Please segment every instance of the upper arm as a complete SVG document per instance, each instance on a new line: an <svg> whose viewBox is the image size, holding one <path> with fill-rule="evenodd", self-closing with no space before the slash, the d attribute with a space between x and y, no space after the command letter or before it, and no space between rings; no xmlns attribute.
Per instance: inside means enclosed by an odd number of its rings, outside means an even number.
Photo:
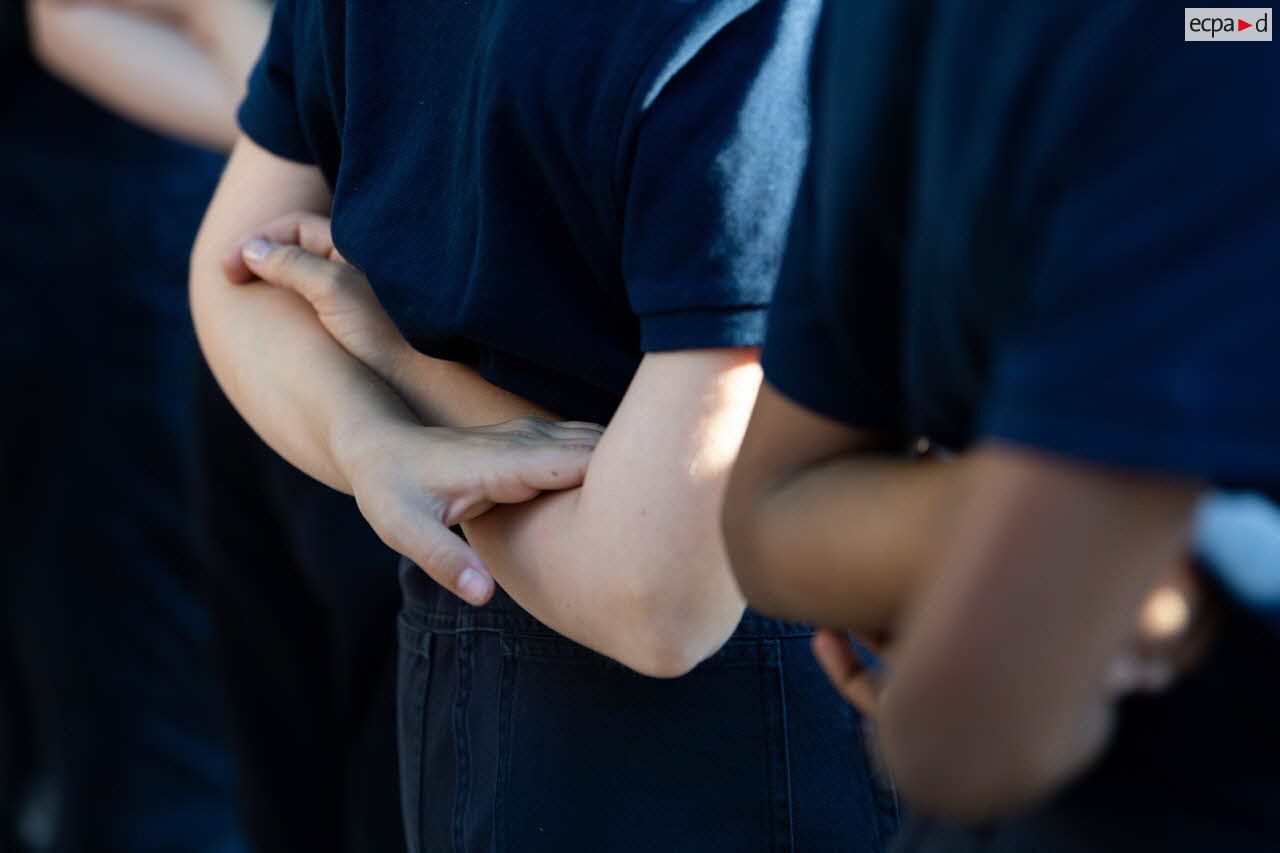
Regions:
<svg viewBox="0 0 1280 853"><path fill-rule="evenodd" d="M331 201L329 190L320 170L312 165L285 159L260 146L248 137L241 136L234 148L203 222L197 241L197 252L210 251L220 258L235 239L248 233L254 228L290 212L299 211L327 214Z"/></svg>
<svg viewBox="0 0 1280 853"><path fill-rule="evenodd" d="M1152 587L1177 566L1187 553L1189 520L1200 486L1195 481L1111 470L993 443L974 451L963 481L951 535L906 624L882 707L881 729L887 761L908 793L927 809L981 818L1043 793L1089 758L1105 734L1106 674L1113 659L1133 639L1139 606Z"/></svg>
<svg viewBox="0 0 1280 853"><path fill-rule="evenodd" d="M630 568L640 577L675 572L690 584L703 582L690 566L715 568L706 582L722 588L728 577L717 523L727 475L739 448L760 377L754 349L742 348L657 353L646 356L595 452L579 498L579 541L567 544L566 560L580 555Z"/></svg>
<svg viewBox="0 0 1280 853"><path fill-rule="evenodd" d="M257 300L301 300L283 291L269 288L251 288L230 283L223 272L222 261L240 238L270 221L294 210L328 213L330 198L326 183L316 167L286 160L265 150L246 137L239 138L205 216L194 245L191 263L191 300L193 316L201 346L223 387L236 383L234 366L245 362L226 356L234 350L251 352L266 342L253 339L255 332L241 324L233 323L227 308Z"/></svg>
<svg viewBox="0 0 1280 853"><path fill-rule="evenodd" d="M756 351L748 347L652 353L645 357L596 451L584 485L583 511L602 522L600 531L624 532L643 518L645 531L661 531L662 549L687 547L706 552L704 525L714 522L730 467L737 455L760 380Z"/></svg>

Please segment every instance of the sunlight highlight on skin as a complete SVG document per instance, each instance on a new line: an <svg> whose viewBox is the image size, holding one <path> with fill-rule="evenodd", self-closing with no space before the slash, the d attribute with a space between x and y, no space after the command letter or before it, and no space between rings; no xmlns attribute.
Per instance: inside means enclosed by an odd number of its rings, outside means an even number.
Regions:
<svg viewBox="0 0 1280 853"><path fill-rule="evenodd" d="M1155 640L1162 640L1175 637L1186 631L1189 625L1191 616L1191 606L1185 591L1173 586L1165 586L1156 589L1148 598L1143 607L1141 617L1142 635Z"/></svg>

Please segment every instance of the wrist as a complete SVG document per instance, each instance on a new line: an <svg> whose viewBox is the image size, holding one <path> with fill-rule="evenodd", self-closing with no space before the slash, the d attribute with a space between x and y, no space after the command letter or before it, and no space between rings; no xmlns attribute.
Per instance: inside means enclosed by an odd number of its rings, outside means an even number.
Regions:
<svg viewBox="0 0 1280 853"><path fill-rule="evenodd" d="M376 371L406 403L423 425L459 426L455 411L448 403L449 389L455 388L457 370L467 370L462 365L428 356L412 348L407 342L393 350L382 367Z"/></svg>
<svg viewBox="0 0 1280 853"><path fill-rule="evenodd" d="M384 458L396 432L412 419L410 414L401 407L389 401L384 405L350 405L342 407L331 421L328 436L330 455L334 465L353 492L361 474L368 471L380 459Z"/></svg>
<svg viewBox="0 0 1280 853"><path fill-rule="evenodd" d="M402 337L398 337L393 341L388 343L385 353L371 368L394 390L403 396L406 388L411 386L410 378L417 377L430 376L435 372L437 360L429 357L417 351Z"/></svg>

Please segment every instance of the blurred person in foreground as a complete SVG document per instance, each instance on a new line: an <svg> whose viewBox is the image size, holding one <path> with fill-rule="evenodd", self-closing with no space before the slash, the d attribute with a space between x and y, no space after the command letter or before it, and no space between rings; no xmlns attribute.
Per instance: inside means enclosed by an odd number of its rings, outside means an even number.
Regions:
<svg viewBox="0 0 1280 853"><path fill-rule="evenodd" d="M835 631L820 635L814 648L842 692L876 714L884 760L920 817L903 830L898 851L1259 851L1280 849L1280 727L1276 727L1280 560L1274 499L1280 494L1280 289L1280 122L1280 55L1271 43L1184 43L1184 7L1168 2L968 3L934 2L831 3L820 42L813 158L764 352L764 385L728 491L724 521L735 570L749 601L767 612L889 640L878 668ZM907 459L919 436L951 458Z"/></svg>
<svg viewBox="0 0 1280 853"><path fill-rule="evenodd" d="M234 767L221 729L220 698L213 672L209 615L193 588L197 559L192 503L196 359L183 287L189 246L222 162L210 149L226 149L234 132L232 116L249 62L261 41L266 11L241 3L218 4L217 30L196 32L176 18L159 23L122 9L40 0L4 0L6 50L0 58L0 254L6 281L0 297L0 376L7 413L0 427L0 494L5 554L0 571L0 654L6 743L0 840L4 850L238 851L245 848L234 804Z"/></svg>

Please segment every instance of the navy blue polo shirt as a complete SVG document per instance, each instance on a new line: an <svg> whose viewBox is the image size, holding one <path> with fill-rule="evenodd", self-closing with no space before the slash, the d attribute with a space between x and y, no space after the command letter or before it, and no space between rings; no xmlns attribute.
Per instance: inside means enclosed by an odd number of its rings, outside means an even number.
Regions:
<svg viewBox="0 0 1280 853"><path fill-rule="evenodd" d="M644 352L760 344L808 145L807 74L820 0L625 0L579 4L534 0L368 4L287 0L278 4L272 32L239 116L246 135L280 156L319 166L334 191L333 228L338 249L368 276L383 304L412 344L428 354L472 364L492 382L569 417L608 421Z"/></svg>
<svg viewBox="0 0 1280 853"><path fill-rule="evenodd" d="M814 146L764 353L766 375L782 392L819 413L847 423L963 448L980 439L997 439L1103 464L1200 478L1225 488L1280 495L1280 46L1273 43L1185 43L1181 3L1126 0L1021 3L880 0L829 4L817 53ZM1280 572L1280 553L1271 553L1269 572Z"/></svg>

